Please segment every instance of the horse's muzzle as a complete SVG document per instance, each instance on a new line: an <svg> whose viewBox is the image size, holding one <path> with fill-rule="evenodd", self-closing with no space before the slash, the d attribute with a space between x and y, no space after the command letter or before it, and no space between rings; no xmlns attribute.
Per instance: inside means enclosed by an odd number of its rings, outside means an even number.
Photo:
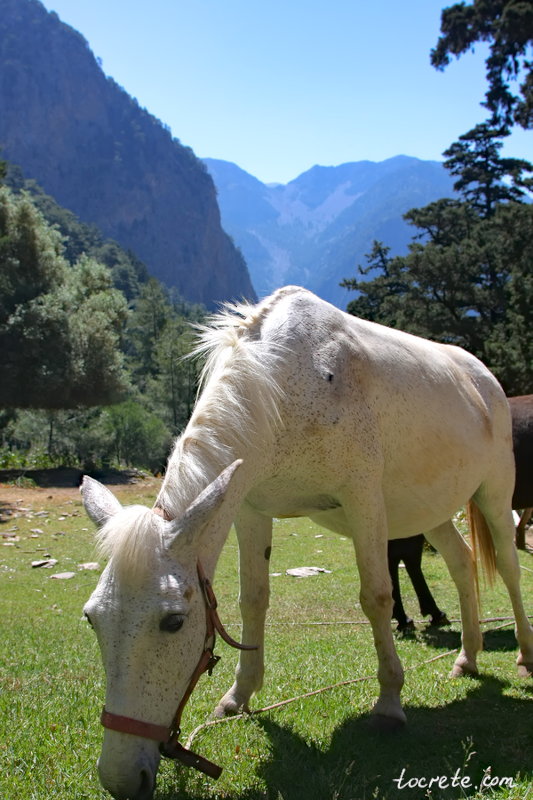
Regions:
<svg viewBox="0 0 533 800"><path fill-rule="evenodd" d="M98 762L99 777L103 788L109 792L115 800L152 800L155 789L157 765L154 766L143 760L132 767L127 774L116 773L112 774L105 769L100 758Z"/></svg>

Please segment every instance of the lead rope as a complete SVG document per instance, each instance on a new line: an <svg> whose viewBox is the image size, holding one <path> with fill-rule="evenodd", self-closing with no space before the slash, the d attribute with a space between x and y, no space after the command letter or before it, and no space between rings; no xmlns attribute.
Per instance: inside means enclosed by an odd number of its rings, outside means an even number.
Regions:
<svg viewBox="0 0 533 800"><path fill-rule="evenodd" d="M358 683L376 679L377 675L369 675L335 683L267 706L257 709L240 713L236 715L210 720L197 726L190 734L184 747L189 748L197 736L208 728L222 724L234 722L241 719L248 718L270 711L276 710L293 703L302 700L336 689ZM406 672L412 671L426 665L454 654L458 652L459 648L456 648L425 660L403 670ZM496 626L490 630L498 630L513 624L515 618L506 618L512 621ZM486 622L492 620L483 620L480 622ZM497 620L502 618L493 618Z"/></svg>
<svg viewBox="0 0 533 800"><path fill-rule="evenodd" d="M185 747L189 748L194 739L204 730L217 725L236 721L240 719L253 717L266 712L278 709L298 701L302 700L339 688L367 681L376 679L377 675L373 674L372 675L364 676L339 682L284 700L275 703L261 708L248 711L228 717L219 718L202 723L193 730L187 740ZM457 648L434 657L411 667L406 668L405 672L410 671L429 663L443 658L457 652Z"/></svg>

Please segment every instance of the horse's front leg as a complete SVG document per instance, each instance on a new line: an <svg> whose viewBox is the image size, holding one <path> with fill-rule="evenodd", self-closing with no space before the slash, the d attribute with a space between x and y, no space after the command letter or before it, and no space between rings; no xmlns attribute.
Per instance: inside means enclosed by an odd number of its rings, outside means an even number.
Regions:
<svg viewBox="0 0 533 800"><path fill-rule="evenodd" d="M247 710L251 696L261 688L264 674L264 636L265 620L269 602L269 565L272 537L272 520L257 513L245 503L241 508L235 521L235 526L239 544L240 593L239 601L243 625L242 640L244 644L257 645L257 650L240 651L235 681L232 687L221 699L215 710L217 717L237 713L242 709Z"/></svg>
<svg viewBox="0 0 533 800"><path fill-rule="evenodd" d="M406 722L406 717L400 703L400 692L403 685L403 669L395 649L391 625L392 599L391 582L388 569L387 552L387 529L384 504L375 498L363 509L343 503L344 510L351 526L360 580L360 597L361 607L371 623L378 661L378 679L380 687L380 695L372 711L377 726L386 729L398 727Z"/></svg>

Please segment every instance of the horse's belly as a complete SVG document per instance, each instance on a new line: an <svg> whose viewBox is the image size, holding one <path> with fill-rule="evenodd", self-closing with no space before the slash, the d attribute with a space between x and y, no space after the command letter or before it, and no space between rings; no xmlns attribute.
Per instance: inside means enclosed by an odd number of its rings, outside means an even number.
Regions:
<svg viewBox="0 0 533 800"><path fill-rule="evenodd" d="M459 470L459 476L455 470L423 485L407 480L397 481L392 484L379 486L378 490L383 492L389 538L399 538L430 530L451 518L470 498L479 484L477 476L466 475ZM345 512L334 489L322 491L290 479L286 475L282 478L273 478L255 487L247 496L247 503L260 513L273 518L309 517L322 526L343 535L352 536L354 532L353 524ZM365 503L365 496L357 497L353 500Z"/></svg>
<svg viewBox="0 0 533 800"><path fill-rule="evenodd" d="M438 480L423 486L412 483L407 486L395 485L384 489L384 495L389 538L399 538L430 530L445 522L467 503L479 485L479 478L475 475L462 475L463 481L457 480L457 474L450 474L448 481L444 475Z"/></svg>
<svg viewBox="0 0 533 800"><path fill-rule="evenodd" d="M392 501L386 502L387 537L391 539L402 538L429 531L451 518L466 502L468 498L462 495L449 498L447 504L431 498L419 497L411 502L398 496ZM342 506L335 508L313 511L307 515L316 523L328 529L345 536L352 537L355 532L353 525Z"/></svg>
<svg viewBox="0 0 533 800"><path fill-rule="evenodd" d="M284 478L274 478L256 487L248 494L246 499L249 505L262 514L276 518L282 518L311 516L316 513L338 508L339 502L329 493L315 490Z"/></svg>

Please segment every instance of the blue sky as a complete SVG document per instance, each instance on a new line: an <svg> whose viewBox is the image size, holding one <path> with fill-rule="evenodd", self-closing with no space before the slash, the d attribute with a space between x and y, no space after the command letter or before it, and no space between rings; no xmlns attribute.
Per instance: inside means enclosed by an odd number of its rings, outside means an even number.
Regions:
<svg viewBox="0 0 533 800"><path fill-rule="evenodd" d="M441 9L452 2L424 0L206 0L44 0L45 7L84 35L106 72L171 129L174 136L200 156L231 160L264 182L287 182L315 164L331 165L360 160L380 161L399 154L440 161L442 152L463 133L485 118L485 110L479 105L485 91L483 46L454 62L442 73L431 67L428 56L439 35ZM533 135L519 130L506 144L505 154L533 159Z"/></svg>

